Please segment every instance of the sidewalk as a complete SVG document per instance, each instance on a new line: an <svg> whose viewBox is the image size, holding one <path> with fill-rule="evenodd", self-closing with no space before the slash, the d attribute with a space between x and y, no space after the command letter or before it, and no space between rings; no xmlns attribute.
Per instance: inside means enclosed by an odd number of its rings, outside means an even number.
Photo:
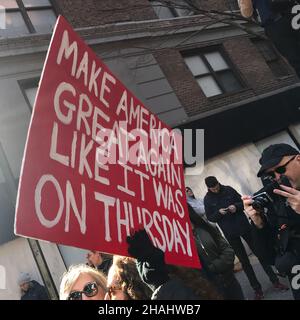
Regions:
<svg viewBox="0 0 300 320"><path fill-rule="evenodd" d="M267 276L259 263L257 259L253 254L249 258L258 279L262 286L265 298L263 300L294 300L292 295L291 290L285 291L279 291L273 288L272 284L269 280ZM237 278L241 285L244 295L247 300L253 300L254 292L250 285L250 284L243 270L235 273L236 278ZM287 278L283 278L279 277L280 282L289 286L289 282L288 282Z"/></svg>

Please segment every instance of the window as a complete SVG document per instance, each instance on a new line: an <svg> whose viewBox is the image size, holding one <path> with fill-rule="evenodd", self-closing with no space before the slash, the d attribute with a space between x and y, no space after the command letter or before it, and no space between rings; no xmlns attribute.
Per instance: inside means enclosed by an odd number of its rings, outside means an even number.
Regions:
<svg viewBox="0 0 300 320"><path fill-rule="evenodd" d="M53 4L51 0L2 0L0 3L6 10L6 28L0 30L0 36L4 36L9 37L11 36L22 35L30 33L50 33L56 21L56 15Z"/></svg>
<svg viewBox="0 0 300 320"><path fill-rule="evenodd" d="M0 245L1 245L16 238L13 231L14 229L14 213L15 209L14 207L16 195L16 190L18 183L18 178L13 173L11 168L12 164L8 162L7 151L15 151L19 146L19 141L10 140L9 142L11 145L16 144L17 146L6 146L5 151L3 143L7 142L8 137L4 137L6 138L1 138L0 145L0 218L1 222L0 227Z"/></svg>
<svg viewBox="0 0 300 320"><path fill-rule="evenodd" d="M261 54L271 70L275 77L279 78L282 77L290 75L291 73L287 65L283 60L278 54L271 43L269 41L261 39L252 39L252 41Z"/></svg>
<svg viewBox="0 0 300 320"><path fill-rule="evenodd" d="M18 81L23 94L30 111L32 111L34 105L35 99L35 97L37 93L39 81L39 78L33 78L31 79L27 79Z"/></svg>
<svg viewBox="0 0 300 320"><path fill-rule="evenodd" d="M9 79L7 78L1 82L1 86L3 95L2 99L0 119L1 124L0 129L0 222L0 245L16 238L13 232L14 220L15 201L21 166L30 118L31 109L26 109L25 102L18 91L18 85L13 78ZM26 90L30 88L29 84L37 86L38 79L18 81L20 86L22 82ZM26 93L22 88L24 95Z"/></svg>
<svg viewBox="0 0 300 320"><path fill-rule="evenodd" d="M183 0L176 0L171 2L165 1L150 1L153 8L155 12L159 19L168 19L176 17L181 17L186 16L193 15L193 11L192 10L187 3Z"/></svg>
<svg viewBox="0 0 300 320"><path fill-rule="evenodd" d="M215 96L220 94L234 92L239 90L243 87L240 82L232 70L220 51L215 50L213 51L209 51L193 55L189 55L184 57L185 62L203 91L206 97L210 97Z"/></svg>
<svg viewBox="0 0 300 320"><path fill-rule="evenodd" d="M226 0L226 4L230 11L239 11L240 9L238 4L238 0Z"/></svg>

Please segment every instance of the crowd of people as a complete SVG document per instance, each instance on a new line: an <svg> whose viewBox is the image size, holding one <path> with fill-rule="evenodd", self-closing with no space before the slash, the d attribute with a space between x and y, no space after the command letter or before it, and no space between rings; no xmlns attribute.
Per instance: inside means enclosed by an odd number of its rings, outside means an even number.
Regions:
<svg viewBox="0 0 300 320"><path fill-rule="evenodd" d="M191 188L186 187L187 205L197 251L202 265L202 269L194 269L165 264L164 252L154 246L145 230L137 231L127 239L129 257L107 255L97 251L90 251L87 255L85 264L72 266L63 276L60 288L60 300L143 300L152 299L163 300L167 299L226 300L245 300L243 289L235 276L234 267L235 256L237 257L254 291L254 299L259 300L264 298L263 289L251 264L242 240L247 243L253 254L257 256L258 260L273 286L277 290L290 290L287 286L279 281L278 275L288 278L291 283L293 276L292 270L294 265L300 265L300 153L293 147L283 143L269 146L263 152L259 162L261 167L257 175L262 180L264 187L252 196L248 195L241 196L233 187L221 184L215 176L205 177L207 192L203 200L196 198ZM22 293L22 299L48 299L45 288L30 278L28 274L21 273L19 283ZM291 286L294 299L300 300L300 290Z"/></svg>

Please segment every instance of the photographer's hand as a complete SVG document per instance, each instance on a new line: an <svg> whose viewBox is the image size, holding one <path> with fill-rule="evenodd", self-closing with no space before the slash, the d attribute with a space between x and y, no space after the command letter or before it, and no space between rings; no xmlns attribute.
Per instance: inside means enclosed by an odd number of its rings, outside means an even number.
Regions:
<svg viewBox="0 0 300 320"><path fill-rule="evenodd" d="M244 195L242 198L244 207L244 211L251 220L252 220L256 227L260 229L264 227L264 222L262 218L261 213L254 209L252 206L253 201L251 196Z"/></svg>
<svg viewBox="0 0 300 320"><path fill-rule="evenodd" d="M276 194L287 198L287 200L290 206L296 213L300 214L300 191L296 189L289 187L288 187L284 185L280 185L280 186L283 190L276 189L275 188L273 192Z"/></svg>
<svg viewBox="0 0 300 320"><path fill-rule="evenodd" d="M219 213L223 215L225 215L227 212L226 208L221 208L220 210L219 208Z"/></svg>

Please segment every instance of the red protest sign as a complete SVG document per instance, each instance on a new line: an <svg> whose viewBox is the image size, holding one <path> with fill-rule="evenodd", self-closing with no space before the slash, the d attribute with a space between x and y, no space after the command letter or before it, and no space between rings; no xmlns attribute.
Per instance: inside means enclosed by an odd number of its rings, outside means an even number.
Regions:
<svg viewBox="0 0 300 320"><path fill-rule="evenodd" d="M154 244L163 250L168 263L197 267L199 262L189 222L185 195L183 171L181 161L181 138L179 134L171 130L149 111L142 104L110 71L72 29L63 18L59 16L47 55L35 103L26 144L20 180L16 210L15 233L23 236L46 240L57 243L122 255L127 255L126 237L133 230L145 228Z"/></svg>

